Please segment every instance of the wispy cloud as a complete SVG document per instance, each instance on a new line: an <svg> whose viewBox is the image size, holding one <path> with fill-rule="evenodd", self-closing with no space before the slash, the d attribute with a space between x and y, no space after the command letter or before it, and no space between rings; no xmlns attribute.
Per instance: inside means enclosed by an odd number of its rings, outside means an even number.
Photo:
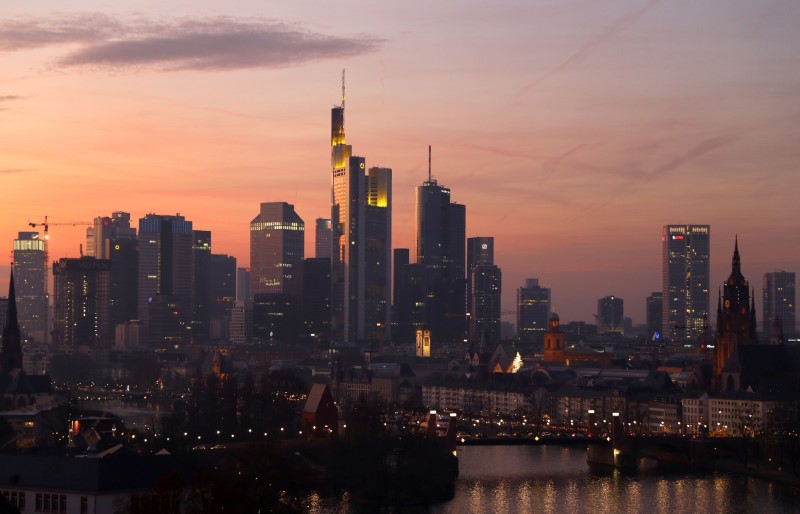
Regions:
<svg viewBox="0 0 800 514"><path fill-rule="evenodd" d="M610 25L600 34L594 38L588 41L566 59L543 75L530 82L518 91L517 97L523 96L539 84L555 74L579 62L589 55L593 50L607 41L626 28L655 6L661 0L650 0L649 2L638 9L627 14L619 18Z"/></svg>
<svg viewBox="0 0 800 514"><path fill-rule="evenodd" d="M19 174L23 173L27 173L33 171L32 169L18 168L6 168L4 169L0 168L0 175Z"/></svg>
<svg viewBox="0 0 800 514"><path fill-rule="evenodd" d="M0 102L12 101L21 99L23 97L16 95L0 95Z"/></svg>
<svg viewBox="0 0 800 514"><path fill-rule="evenodd" d="M123 23L102 15L83 15L54 20L15 20L0 22L0 50L16 51L45 46L72 44L80 46L60 59L57 64L63 67L93 67L113 69L152 67L167 70L229 70L249 68L275 68L289 66L304 62L355 56L376 50L385 40L372 35L338 36L318 33L295 26L269 20L222 17L164 22L145 20Z"/></svg>

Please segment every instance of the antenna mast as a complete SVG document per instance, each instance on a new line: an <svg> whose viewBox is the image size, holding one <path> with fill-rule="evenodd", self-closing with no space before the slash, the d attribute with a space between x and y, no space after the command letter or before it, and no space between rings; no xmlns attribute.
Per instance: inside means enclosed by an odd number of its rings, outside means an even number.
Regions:
<svg viewBox="0 0 800 514"><path fill-rule="evenodd" d="M428 167L429 177L428 182L431 182L432 178L431 165L431 145L429 145L428 152Z"/></svg>
<svg viewBox="0 0 800 514"><path fill-rule="evenodd" d="M345 70L343 67L342 74L342 103L341 105L343 110L345 106Z"/></svg>

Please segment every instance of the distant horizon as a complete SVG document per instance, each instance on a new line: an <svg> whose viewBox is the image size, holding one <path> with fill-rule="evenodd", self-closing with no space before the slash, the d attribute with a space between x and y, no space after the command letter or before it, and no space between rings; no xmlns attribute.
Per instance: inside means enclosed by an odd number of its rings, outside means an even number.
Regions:
<svg viewBox="0 0 800 514"><path fill-rule="evenodd" d="M494 236L496 264L503 270L503 321L514 321L516 289L531 277L552 290L552 306L562 319L592 322L599 297L618 295L635 324L645 323L645 297L661 288L661 226L678 223L711 225L711 316L716 308L715 294L728 276L735 238L738 233L744 274L755 291L759 322L763 274L775 270L800 272L800 243L798 218L800 133L800 4L786 1L752 0L738 2L537 0L523 4L514 1L378 4L270 3L242 0L223 6L209 0L164 3L142 0L112 6L98 0L45 1L2 7L0 50L4 58L0 80L0 182L4 205L0 235L10 252L0 267L0 294L7 293L11 241L32 222L85 222L121 209L137 220L146 213L181 213L200 230L211 230L213 252L236 256L239 266L249 265L249 223L263 201L291 202L310 228L305 255L313 255L313 220L330 217L330 107L341 102L341 71L346 68L346 135L355 155L365 156L367 165L393 168L393 247L414 249L414 188L428 179L428 145L433 145L432 174L467 211L467 237ZM86 227L50 227L50 260L78 256Z"/></svg>

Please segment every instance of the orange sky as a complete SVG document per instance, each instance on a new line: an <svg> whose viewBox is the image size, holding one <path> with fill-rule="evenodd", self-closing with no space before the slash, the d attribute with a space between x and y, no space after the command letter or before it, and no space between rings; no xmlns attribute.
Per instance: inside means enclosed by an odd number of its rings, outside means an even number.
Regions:
<svg viewBox="0 0 800 514"><path fill-rule="evenodd" d="M138 219L147 212L184 214L198 229L211 230L214 252L236 255L241 266L249 263L248 224L263 201L289 201L311 228L315 218L330 216L329 108L340 100L340 69L347 68L347 140L368 164L394 168L394 247L413 247L413 189L427 177L427 144L433 145L433 175L467 206L467 235L496 237L496 263L503 268L504 310L514 310L514 291L528 276L553 289L553 302L563 319L591 320L599 296L621 295L634 322L643 322L645 296L661 287L660 228L667 223L706 223L712 226L712 286L716 289L728 274L735 233L739 233L744 273L759 292L763 272L778 269L800 271L799 207L800 117L800 4L790 1L721 0L693 1L594 0L405 2L388 7L366 2L232 2L229 8L212 1L131 2L112 10L105 1L77 0L68 4L45 0L0 8L0 191L0 238L9 250L17 232L48 215L51 222L84 221L122 209ZM51 226L51 259L78 255L84 227ZM0 291L7 288L8 265L0 266ZM313 253L313 229L306 237L307 254Z"/></svg>

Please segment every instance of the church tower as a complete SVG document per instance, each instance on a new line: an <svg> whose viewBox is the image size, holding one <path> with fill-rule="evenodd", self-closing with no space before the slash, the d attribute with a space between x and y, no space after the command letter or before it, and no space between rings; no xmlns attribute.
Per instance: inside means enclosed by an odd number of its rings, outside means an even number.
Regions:
<svg viewBox="0 0 800 514"><path fill-rule="evenodd" d="M0 353L0 375L4 375L15 369L22 369L23 363L21 344L21 333L18 320L13 270L12 269L9 285L8 302L6 319L2 334L2 353Z"/></svg>
<svg viewBox="0 0 800 514"><path fill-rule="evenodd" d="M544 337L544 362L565 363L564 349L565 345L565 335L563 331L560 327L560 321L558 316L554 311L551 315L548 321L548 327Z"/></svg>
<svg viewBox="0 0 800 514"><path fill-rule="evenodd" d="M755 300L750 295L751 290L748 282L741 273L741 262L738 247L738 238L737 236L732 261L732 271L725 283L722 296L718 299L717 320L717 330L714 361L714 390L722 390L726 388L721 382L721 376L723 369L734 354L739 345L746 345L757 344L756 325Z"/></svg>

